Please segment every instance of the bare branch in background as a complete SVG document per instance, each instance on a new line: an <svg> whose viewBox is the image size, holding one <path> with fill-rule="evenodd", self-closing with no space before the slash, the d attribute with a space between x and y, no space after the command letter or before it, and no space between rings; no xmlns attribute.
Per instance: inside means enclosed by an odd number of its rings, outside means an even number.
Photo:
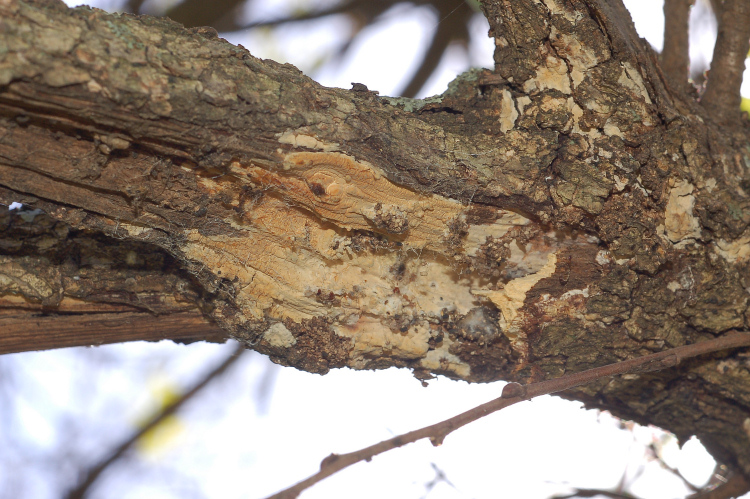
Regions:
<svg viewBox="0 0 750 499"><path fill-rule="evenodd" d="M347 15L355 24L353 36L337 52L341 58L364 27L375 24L384 13L396 5L408 3L401 0L380 0L375 2L366 0L346 0L326 8L298 13L288 17L259 21L248 25L243 23L237 12L244 0L220 0L216 2L206 3L199 0L185 0L166 11L165 15L188 27L209 25L220 31L233 31L264 27L275 27L286 24L313 20L337 14ZM408 97L415 97L435 70L451 42L459 42L467 45L469 41L469 23L475 12L467 1L461 0L418 0L410 3L419 6L430 6L436 10L438 17L436 29L427 52L419 63L418 68L400 95ZM143 4L143 0L129 0L128 9L133 12L139 12Z"/></svg>
<svg viewBox="0 0 750 499"><path fill-rule="evenodd" d="M368 8L368 3L366 0L352 0L343 2L324 9L301 13L292 17L286 17L277 19L258 21L245 26L236 25L235 29L239 29L244 28L249 29L263 27L275 27L284 24L318 19L332 15L350 13L362 9ZM382 13L393 5L391 1L383 1L369 7L370 9L376 8Z"/></svg>
<svg viewBox="0 0 750 499"><path fill-rule="evenodd" d="M689 24L690 10L695 0L665 0L664 5L665 26L664 35L664 45L661 59L662 70L681 88L687 83L689 64Z"/></svg>
<svg viewBox="0 0 750 499"><path fill-rule="evenodd" d="M167 10L165 15L189 27L207 25L223 31L227 26L221 25L230 23L222 22L225 18L233 21L237 16L236 10L244 3L244 0L212 0L210 3L202 0L186 0Z"/></svg>
<svg viewBox="0 0 750 499"><path fill-rule="evenodd" d="M750 3L746 0L726 0L723 4L719 25L718 36L714 51L706 89L700 103L720 122L732 121L740 116L739 108L741 100L740 91L747 53L750 46Z"/></svg>
<svg viewBox="0 0 750 499"><path fill-rule="evenodd" d="M213 380L222 374L238 360L247 349L241 343L230 355L193 387L184 393L181 397L158 413L138 431L113 450L108 456L82 474L83 478L78 486L65 495L67 499L84 499L93 485L107 468L118 460L143 436L158 425L167 417L175 413L180 407L203 389Z"/></svg>
<svg viewBox="0 0 750 499"><path fill-rule="evenodd" d="M676 348L560 377L523 386L517 383L510 383L504 386L501 396L441 422L385 440L377 444L346 454L331 454L321 462L320 471L297 484L267 498L268 499L294 499L303 491L326 478L358 462L369 461L375 456L396 448L427 438L436 446L441 445L447 435L468 424L514 404L539 396L563 391L606 377L624 374L640 374L670 368L678 365L682 360L708 353L727 349L750 346L750 332L735 332L715 339Z"/></svg>
<svg viewBox="0 0 750 499"><path fill-rule="evenodd" d="M437 2L439 19L429 47L411 80L400 94L406 97L415 97L435 70L451 42L458 41L468 45L469 35L467 27L470 20L474 13L467 3L463 1L457 7L451 7L448 2Z"/></svg>

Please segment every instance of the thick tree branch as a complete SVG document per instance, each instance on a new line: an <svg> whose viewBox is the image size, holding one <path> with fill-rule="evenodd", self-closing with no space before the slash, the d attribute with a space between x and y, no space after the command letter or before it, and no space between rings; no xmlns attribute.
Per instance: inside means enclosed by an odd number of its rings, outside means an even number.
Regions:
<svg viewBox="0 0 750 499"><path fill-rule="evenodd" d="M471 71L456 79L445 94L425 100L380 97L358 86L351 91L321 87L292 67L258 59L210 33L147 17L115 16L85 8L70 9L53 1L0 0L0 73L0 203L22 202L94 244L86 259L62 250L47 254L44 242L57 226L31 223L38 232L25 253L5 250L11 261L2 279L3 293L44 305L51 313L75 292L77 271L109 278L89 281L79 300L130 306L160 314L160 295L190 310L201 310L234 337L281 363L320 373L342 366L357 368L410 367L421 379L439 373L469 381L527 381L552 377L711 338L749 325L750 174L744 163L747 136L741 127L716 127L702 108L673 95L661 79L654 55L638 37L621 1L482 1L496 43L496 71ZM750 400L745 364L731 358L719 369L699 363L653 375L590 384L565 393L621 416L667 428L680 437L697 434L717 459L750 474L750 435L742 431ZM133 255L160 255L163 259L143 268ZM125 286L129 276L145 289ZM106 248L123 249L112 258Z"/></svg>
<svg viewBox="0 0 750 499"><path fill-rule="evenodd" d="M664 44L661 56L662 70L680 87L686 86L689 72L689 25L690 9L695 0L665 0L664 5L665 28L664 33Z"/></svg>
<svg viewBox="0 0 750 499"><path fill-rule="evenodd" d="M505 386L500 397L451 418L427 427L400 435L363 449L345 454L332 454L322 461L319 472L289 488L267 498L270 499L294 499L303 491L324 479L352 465L362 461L369 461L375 456L396 448L427 438L436 446L441 445L447 435L468 424L514 404L539 396L564 391L606 377L625 374L641 374L675 367L683 360L708 353L740 347L750 346L750 332L728 334L720 338L669 350L552 379L523 386L513 382Z"/></svg>
<svg viewBox="0 0 750 499"><path fill-rule="evenodd" d="M225 341L228 335L200 311L207 306L196 283L185 277L170 256L154 247L116 239L108 239L73 230L69 225L55 221L41 211L23 208L18 210L0 210L0 354L27 351L143 340L156 341L166 339L187 342L200 340Z"/></svg>
<svg viewBox="0 0 750 499"><path fill-rule="evenodd" d="M701 103L720 123L736 120L740 115L739 108L741 100L740 91L746 58L750 47L750 3L745 0L725 0L722 6L717 38L705 93L701 99Z"/></svg>
<svg viewBox="0 0 750 499"><path fill-rule="evenodd" d="M134 341L152 341L169 340L186 343L197 341L225 342L228 337L225 332L198 312L178 312L160 316L145 312L133 311L131 307L102 306L95 313L90 306L85 306L86 311L69 310L67 316L61 309L51 314L38 307L19 307L12 302L7 309L0 298L0 354L83 346L93 346Z"/></svg>

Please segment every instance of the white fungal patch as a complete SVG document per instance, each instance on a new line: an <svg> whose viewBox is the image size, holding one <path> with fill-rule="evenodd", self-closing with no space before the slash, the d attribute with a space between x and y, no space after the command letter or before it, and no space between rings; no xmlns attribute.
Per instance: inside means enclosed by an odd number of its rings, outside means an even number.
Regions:
<svg viewBox="0 0 750 499"><path fill-rule="evenodd" d="M328 152L339 150L339 143L327 143L319 140L315 137L287 130L278 137L278 141L283 144L287 144L296 147Z"/></svg>
<svg viewBox="0 0 750 499"><path fill-rule="evenodd" d="M623 132L613 123L608 119L603 128L605 135L610 136L616 136L621 138L625 138Z"/></svg>
<svg viewBox="0 0 750 499"><path fill-rule="evenodd" d="M277 347L288 348L296 344L296 340L292 334L281 322L274 324L266 330L266 331L263 335L263 339L268 342L272 346Z"/></svg>
<svg viewBox="0 0 750 499"><path fill-rule="evenodd" d="M608 250L598 250L595 260L598 264L603 266L608 265L614 262L613 256L611 254Z"/></svg>
<svg viewBox="0 0 750 499"><path fill-rule="evenodd" d="M587 71L602 62L610 58L610 52L605 49L602 54L597 54L597 52L582 44L577 37L561 33L553 26L550 33L550 37L558 55L564 57L570 65L570 76L574 86L579 85L583 80ZM566 17L572 17L569 13Z"/></svg>
<svg viewBox="0 0 750 499"><path fill-rule="evenodd" d="M126 230L130 236L139 236L143 234L152 230L150 227L141 226L139 225L135 225L123 222L118 222L115 228Z"/></svg>
<svg viewBox="0 0 750 499"><path fill-rule="evenodd" d="M573 118L572 133L588 136L591 139L595 139L601 137L601 133L597 130L592 128L587 131L581 130L579 123L584 113L582 108L576 103L571 96L567 101L567 109Z"/></svg>
<svg viewBox="0 0 750 499"><path fill-rule="evenodd" d="M524 95L517 97L516 101L519 114L523 114L524 112L525 107L532 103L531 99L528 96ZM513 151L508 151L511 152Z"/></svg>
<svg viewBox="0 0 750 499"><path fill-rule="evenodd" d="M493 290L486 290L476 289L472 291L474 295L486 297L503 313L500 322L500 326L503 332L510 340L512 345L518 349L523 349L524 334L514 323L518 315L518 310L523 306L527 294L539 281L552 275L556 268L557 257L555 253L549 253L547 257L547 263L537 272L512 280L505 285L503 289Z"/></svg>
<svg viewBox="0 0 750 499"><path fill-rule="evenodd" d="M549 10L551 14L561 15L567 20L574 24L578 21L583 18L583 14L576 10L571 10L563 6L559 0L542 0L544 4Z"/></svg>
<svg viewBox="0 0 750 499"><path fill-rule="evenodd" d="M548 259L549 253L554 250L547 246L543 246L540 248L534 249L529 245L520 246L514 239L509 245L511 251L506 266L510 274L519 277L538 272L548 263ZM554 237L554 233L549 233L548 236Z"/></svg>
<svg viewBox="0 0 750 499"><path fill-rule="evenodd" d="M457 356L449 352L450 345L453 343L448 337L444 338L440 347L427 352L420 362L420 366L431 371L438 370L454 372L463 378L467 378L470 374L470 367Z"/></svg>
<svg viewBox="0 0 750 499"><path fill-rule="evenodd" d="M523 91L528 94L537 91L542 91L548 89L554 89L568 95L571 93L570 80L567 66L563 60L554 56L548 55L544 61L543 65L537 68L536 75L528 80L523 85Z"/></svg>
<svg viewBox="0 0 750 499"><path fill-rule="evenodd" d="M515 105L514 100L511 94L507 89L503 89L500 116L500 121L501 131L505 133L513 128L518 117L519 113Z"/></svg>
<svg viewBox="0 0 750 499"><path fill-rule="evenodd" d="M334 330L339 336L352 338L353 354L360 359L361 365L356 367L363 367L368 359L387 357L392 357L402 359L416 359L424 357L429 349L428 340L430 339L429 324L423 321L409 329L408 334L398 334L383 326L378 319L370 316L363 316L352 326L334 326Z"/></svg>
<svg viewBox="0 0 750 499"><path fill-rule="evenodd" d="M637 95L640 95L647 104L653 104L640 74L629 62L622 63L623 70L617 82L632 91Z"/></svg>
<svg viewBox="0 0 750 499"><path fill-rule="evenodd" d="M467 236L464 245L464 249L467 255L471 256L475 256L481 245L485 244L488 236L498 239L505 235L511 228L528 224L530 220L518 214L511 212L503 212L502 216L492 224L488 225L473 225L469 227Z"/></svg>
<svg viewBox="0 0 750 499"><path fill-rule="evenodd" d="M750 234L746 233L737 239L732 241L728 241L720 239L714 243L714 247L717 254L718 254L728 262L732 264L747 261L750 257Z"/></svg>
<svg viewBox="0 0 750 499"><path fill-rule="evenodd" d="M667 287L670 291L675 292L681 289L682 289L682 287L680 283L676 281L670 281L667 286Z"/></svg>
<svg viewBox="0 0 750 499"><path fill-rule="evenodd" d="M628 180L626 177L622 178L615 174L613 177L615 185L615 189L618 193L619 192L623 191L628 184Z"/></svg>
<svg viewBox="0 0 750 499"><path fill-rule="evenodd" d="M589 297L589 288L587 287L583 289L576 289L568 291L562 294L559 299L564 300L568 299L574 296L581 296L585 298Z"/></svg>
<svg viewBox="0 0 750 499"><path fill-rule="evenodd" d="M671 188L665 213L665 222L664 229L668 240L676 246L682 247L689 242L700 238L701 233L699 220L695 216L693 212L695 201L695 197L692 193L694 189L693 185L684 180L673 182L673 187Z"/></svg>

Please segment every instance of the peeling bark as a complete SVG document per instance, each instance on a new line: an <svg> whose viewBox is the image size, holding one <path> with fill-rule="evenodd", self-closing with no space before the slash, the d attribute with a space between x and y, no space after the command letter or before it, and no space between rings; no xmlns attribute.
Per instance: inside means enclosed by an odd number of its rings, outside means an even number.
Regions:
<svg viewBox="0 0 750 499"><path fill-rule="evenodd" d="M665 83L651 49L639 39L621 3L567 0L483 2L497 48L495 72L477 69L460 76L444 95L424 100L384 98L358 87L351 91L321 87L291 66L260 60L206 31L191 32L168 20L110 14L86 8L68 9L57 3L2 0L0 6L0 97L0 203L18 201L47 214L28 223L26 240L7 228L0 236L0 299L39 305L50 314L71 299L129 307L159 316L198 310L235 338L281 363L320 373L343 366L365 369L409 366L420 379L440 374L475 382L541 380L718 336L748 326L750 153L745 123L720 129L702 106ZM682 438L697 434L718 459L750 474L750 364L744 352L699 359L668 370L599 382L565 394L622 416L668 428Z"/></svg>

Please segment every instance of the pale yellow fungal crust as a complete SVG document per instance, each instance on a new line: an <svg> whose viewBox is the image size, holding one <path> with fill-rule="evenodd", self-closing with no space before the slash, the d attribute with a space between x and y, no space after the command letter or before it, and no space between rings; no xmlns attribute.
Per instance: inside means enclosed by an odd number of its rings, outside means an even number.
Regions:
<svg viewBox="0 0 750 499"><path fill-rule="evenodd" d="M278 322L269 327L263 335L263 339L267 341L272 346L277 347L288 348L296 344L296 340L292 334L282 323Z"/></svg>
<svg viewBox="0 0 750 499"><path fill-rule="evenodd" d="M337 152L295 152L282 155L281 167L275 170L234 162L229 167L229 175L218 179L198 177L199 186L213 195L221 193L223 202L235 207L238 215L224 220L234 231L229 233L192 229L185 231L184 256L233 284L233 300L247 319L271 323L260 340L275 348L295 348L296 338L281 322L325 318L335 334L350 341L349 366L362 369L374 358L413 362L421 368L470 378L470 366L449 350L456 340L439 327L446 314L460 318L480 306L496 306L501 312L497 332L512 338L512 347L522 354L527 348L518 326L525 297L537 282L555 272L555 253L571 239L541 232L521 245L511 238L506 264L517 278L493 282L475 272L459 273L452 263L456 252L475 258L491 236L493 241L508 237L509 232L533 223L517 213L500 210L488 219L494 222L467 226L466 236L449 244L451 222L465 223L467 206L439 196L424 195L394 184L378 168ZM126 226L127 231L138 232L140 227Z"/></svg>
<svg viewBox="0 0 750 499"><path fill-rule="evenodd" d="M715 251L728 262L733 264L746 261L750 258L750 236L747 232L740 237L731 241L727 241L723 239L715 240Z"/></svg>
<svg viewBox="0 0 750 499"><path fill-rule="evenodd" d="M647 104L653 104L640 74L629 62L622 63L623 70L617 82L634 92L635 94L640 96ZM648 126L648 123L643 123Z"/></svg>
<svg viewBox="0 0 750 499"><path fill-rule="evenodd" d="M693 185L684 180L675 181L671 182L672 186L670 191L665 213L665 222L664 229L666 238L677 247L682 247L686 244L701 238L700 222L693 212L696 197L692 194L694 189Z"/></svg>
<svg viewBox="0 0 750 499"><path fill-rule="evenodd" d="M516 213L498 210L501 215L494 223L487 225L475 225L469 226L464 246L465 253L470 256L475 256L481 245L485 243L488 236L498 239L505 235L509 230L513 228L527 225L530 220Z"/></svg>
<svg viewBox="0 0 750 499"><path fill-rule="evenodd" d="M549 253L545 265L538 271L510 281L502 289L494 290L485 290L477 289L472 291L474 295L486 297L500 309L502 313L501 327L512 343L516 344L523 339L520 329L513 324L517 319L519 309L523 306L528 292L541 280L555 273L557 258L555 253Z"/></svg>
<svg viewBox="0 0 750 499"><path fill-rule="evenodd" d="M295 147L302 147L310 149L324 151L328 152L332 151L336 151L340 148L338 143L329 143L323 142L312 136L290 131L286 131L278 137L278 141L282 144L286 144Z"/></svg>
<svg viewBox="0 0 750 499"><path fill-rule="evenodd" d="M536 91L549 90L557 90L567 95L571 94L571 81L568 72L568 67L562 59L548 55L544 61L544 65L538 67L535 76L526 81L523 85L523 91L528 94Z"/></svg>
<svg viewBox="0 0 750 499"><path fill-rule="evenodd" d="M461 203L438 196L426 196L396 185L389 181L382 172L373 166L340 153L289 153L284 159L284 173L277 174L258 167L245 167L233 162L229 170L239 178L245 178L251 183L283 189L283 196L287 201L310 210L319 217L347 230L367 230L387 234L400 235L403 243L415 248L437 249L446 235L445 231L449 222L459 216L466 209Z"/></svg>
<svg viewBox="0 0 750 499"><path fill-rule="evenodd" d="M519 113L517 109L513 98L511 94L507 89L503 89L502 94L503 95L501 104L500 117L501 132L505 133L513 128L518 117Z"/></svg>
<svg viewBox="0 0 750 499"><path fill-rule="evenodd" d="M440 347L427 352L420 362L420 367L433 371L453 372L463 379L470 377L470 367L458 357L450 352L450 346L453 342L448 338L445 338Z"/></svg>

